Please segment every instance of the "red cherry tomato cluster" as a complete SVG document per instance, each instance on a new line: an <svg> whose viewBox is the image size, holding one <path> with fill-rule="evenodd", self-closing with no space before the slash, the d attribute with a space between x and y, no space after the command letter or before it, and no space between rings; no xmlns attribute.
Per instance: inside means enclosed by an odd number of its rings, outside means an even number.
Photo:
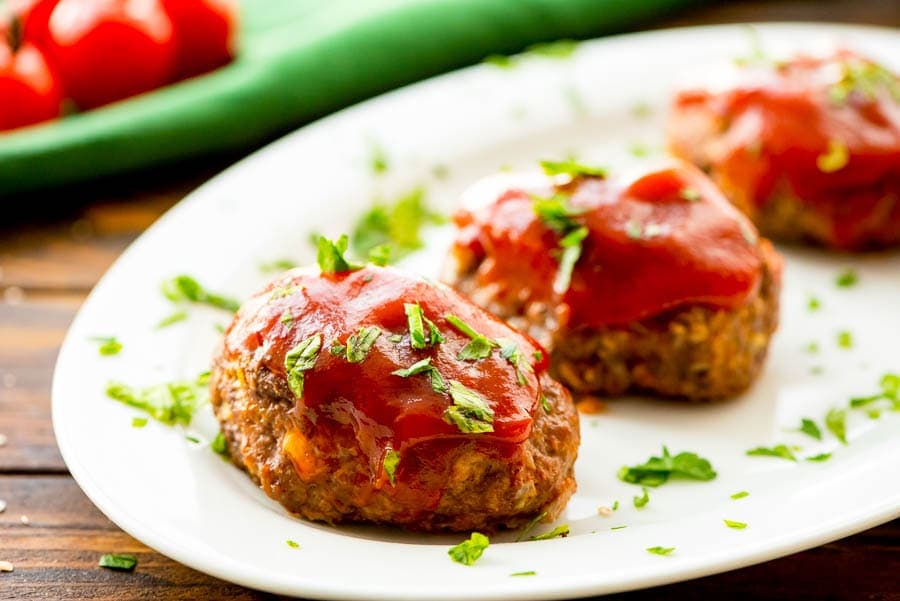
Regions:
<svg viewBox="0 0 900 601"><path fill-rule="evenodd" d="M0 132L59 117L65 99L70 99L79 110L87 110L154 89L174 81L210 71L232 61L237 18L236 0L9 0L4 4L0 2L0 38Z"/></svg>

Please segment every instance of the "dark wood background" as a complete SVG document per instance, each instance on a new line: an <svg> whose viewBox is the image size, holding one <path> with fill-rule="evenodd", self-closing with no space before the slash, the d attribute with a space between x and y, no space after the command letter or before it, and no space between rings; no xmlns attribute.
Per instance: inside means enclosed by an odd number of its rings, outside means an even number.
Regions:
<svg viewBox="0 0 900 601"><path fill-rule="evenodd" d="M69 475L55 445L50 418L50 384L57 351L70 321L93 285L124 248L167 209L202 182L240 157L222 157L65 191L42 194L23 199L3 199L4 220L0 227L0 433L9 438L0 451L0 497L8 506L0 515L0 560L14 563L14 573L0 573L0 599L84 599L103 600L148 599L269 599L275 597L222 582L185 567L159 555L116 528L86 498ZM798 599L900 600L900 520L846 539L782 559L717 576L613 597L632 601L658 598L753 600ZM694 9L648 26L664 27L711 23L783 20L810 20L900 26L900 0L734 1ZM107 551L137 554L140 564L133 574L112 572L95 567L99 556Z"/></svg>

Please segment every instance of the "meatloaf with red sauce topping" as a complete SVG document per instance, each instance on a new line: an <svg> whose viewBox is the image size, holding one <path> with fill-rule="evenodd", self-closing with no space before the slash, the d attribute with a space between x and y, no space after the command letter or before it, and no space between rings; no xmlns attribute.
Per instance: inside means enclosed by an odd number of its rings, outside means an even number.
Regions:
<svg viewBox="0 0 900 601"><path fill-rule="evenodd" d="M573 471L579 440L578 418L569 393L549 376L547 355L533 339L516 331L445 286L382 267L371 266L322 274L300 269L285 273L243 304L227 330L212 369L212 403L233 460L270 496L291 512L308 519L330 523L363 522L392 525L418 531L467 531L517 527L542 514L546 521L557 517L576 488Z"/></svg>
<svg viewBox="0 0 900 601"><path fill-rule="evenodd" d="M896 74L866 58L844 49L826 57L799 56L783 62L766 61L742 67L736 84L722 90L689 89L679 93L673 103L668 127L671 151L708 171L730 200L753 220L763 234L778 240L810 242L842 250L859 250L900 245L900 81Z"/></svg>
<svg viewBox="0 0 900 601"><path fill-rule="evenodd" d="M550 175L540 173L504 174L483 181L469 190L455 218L458 231L445 279L471 299L531 335L550 350L552 374L575 392L610 395L638 392L697 400L729 398L747 389L762 369L771 336L777 328L782 262L768 241L760 238L752 224L724 198L715 185L699 169L680 162L633 177L605 177L602 171L573 163L544 165Z"/></svg>

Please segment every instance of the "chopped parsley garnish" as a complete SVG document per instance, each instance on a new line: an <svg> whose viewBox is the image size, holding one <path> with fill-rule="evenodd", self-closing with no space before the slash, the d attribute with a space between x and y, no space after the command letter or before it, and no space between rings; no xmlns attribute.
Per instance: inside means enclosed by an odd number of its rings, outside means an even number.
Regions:
<svg viewBox="0 0 900 601"><path fill-rule="evenodd" d="M316 334L302 341L285 355L285 368L288 378L288 384L292 392L298 397L302 397L304 386L304 373L314 367L319 352L321 347L322 339L320 334Z"/></svg>
<svg viewBox="0 0 900 601"><path fill-rule="evenodd" d="M148 419L143 417L133 417L131 423L132 427L137 428L142 428L146 426L148 422Z"/></svg>
<svg viewBox="0 0 900 601"><path fill-rule="evenodd" d="M840 442L845 445L848 444L846 436L846 423L847 411L844 409L831 408L826 415L825 419L825 423L828 430L837 437Z"/></svg>
<svg viewBox="0 0 900 601"><path fill-rule="evenodd" d="M540 402L541 406L545 413L549 414L552 413L552 407L547 397L542 393L540 396Z"/></svg>
<svg viewBox="0 0 900 601"><path fill-rule="evenodd" d="M824 173L832 173L843 169L849 162L849 152L846 146L842 141L835 139L830 139L828 142L828 148L826 152L818 156L816 160L817 168Z"/></svg>
<svg viewBox="0 0 900 601"><path fill-rule="evenodd" d="M280 324L290 327L293 323L294 318L289 309L285 309L280 318Z"/></svg>
<svg viewBox="0 0 900 601"><path fill-rule="evenodd" d="M814 462L822 462L828 460L833 454L829 452L819 454L803 458L807 461Z"/></svg>
<svg viewBox="0 0 900 601"><path fill-rule="evenodd" d="M424 374L429 376L431 384L433 390L440 393L447 393L448 389L444 380L437 368L431 365L431 357L427 357L406 368L393 371L391 375L395 375L406 378L415 375Z"/></svg>
<svg viewBox="0 0 900 601"><path fill-rule="evenodd" d="M900 80L888 69L878 64L858 60L848 61L842 63L843 72L841 80L830 88L828 92L830 101L839 106L844 105L851 94L855 93L861 95L864 100L871 101L876 98L878 90L882 88L886 89L896 102L900 102Z"/></svg>
<svg viewBox="0 0 900 601"><path fill-rule="evenodd" d="M627 525L620 525L611 527L610 528L611 531L624 529L627 528Z"/></svg>
<svg viewBox="0 0 900 601"><path fill-rule="evenodd" d="M294 268L298 266L297 263L289 259L277 259L270 262L260 264L259 269L264 273L286 271Z"/></svg>
<svg viewBox="0 0 900 601"><path fill-rule="evenodd" d="M853 347L853 337L851 331L843 330L837 333L837 345L841 348L845 349L849 349Z"/></svg>
<svg viewBox="0 0 900 601"><path fill-rule="evenodd" d="M814 341L810 341L806 346L804 350L808 353L815 354L819 352L820 348L818 342Z"/></svg>
<svg viewBox="0 0 900 601"><path fill-rule="evenodd" d="M393 334L389 336L388 340L393 343L396 344L402 342L403 336L399 334Z"/></svg>
<svg viewBox="0 0 900 601"><path fill-rule="evenodd" d="M669 555L675 551L675 547L668 547L657 546L653 547L650 547L646 549L647 552L653 554L663 556Z"/></svg>
<svg viewBox="0 0 900 601"><path fill-rule="evenodd" d="M188 315L186 311L179 310L165 317L156 324L156 329L161 329L182 321L187 319Z"/></svg>
<svg viewBox="0 0 900 601"><path fill-rule="evenodd" d="M620 480L630 483L654 487L664 484L671 477L708 481L714 479L717 474L708 460L692 452L682 452L672 456L664 445L662 456L651 456L644 464L628 467L622 467L617 474Z"/></svg>
<svg viewBox="0 0 900 601"><path fill-rule="evenodd" d="M822 440L822 434L820 429L814 420L807 418L802 418L800 427L797 431L801 432L817 440Z"/></svg>
<svg viewBox="0 0 900 601"><path fill-rule="evenodd" d="M634 220L629 220L625 225L626 235L633 240L648 240L657 237L662 233L663 229L660 225L655 223L643 224Z"/></svg>
<svg viewBox="0 0 900 601"><path fill-rule="evenodd" d="M201 442L199 438L195 436L189 435L185 435L185 439L194 444L198 444Z"/></svg>
<svg viewBox="0 0 900 601"><path fill-rule="evenodd" d="M511 573L510 576L512 577L531 576L535 576L537 571L531 570L527 571L524 571Z"/></svg>
<svg viewBox="0 0 900 601"><path fill-rule="evenodd" d="M847 269L839 273L834 283L839 287L845 288L855 286L858 282L859 279L856 271L852 269Z"/></svg>
<svg viewBox="0 0 900 601"><path fill-rule="evenodd" d="M353 251L359 256L366 256L374 263L382 265L394 262L423 246L421 235L423 227L433 224L438 225L445 222L445 218L427 207L425 203L425 194L423 188L418 188L404 195L392 203L376 203L356 221L350 239Z"/></svg>
<svg viewBox="0 0 900 601"><path fill-rule="evenodd" d="M477 532L473 532L468 539L449 549L448 553L452 560L456 562L467 566L471 565L480 558L489 545L489 540L487 536Z"/></svg>
<svg viewBox="0 0 900 601"><path fill-rule="evenodd" d="M295 284L289 284L273 289L270 294L269 300L275 300L289 297L303 289L303 287Z"/></svg>
<svg viewBox="0 0 900 601"><path fill-rule="evenodd" d="M536 525L539 522L546 517L547 513L545 510L530 520L522 530L518 534L514 542L521 542Z"/></svg>
<svg viewBox="0 0 900 601"><path fill-rule="evenodd" d="M91 340L99 343L98 352L102 355L106 356L117 355L122 350L123 346L115 337L92 337Z"/></svg>
<svg viewBox="0 0 900 601"><path fill-rule="evenodd" d="M740 491L730 495L730 498L734 500L738 500L749 496L750 494L749 492L745 491Z"/></svg>
<svg viewBox="0 0 900 601"><path fill-rule="evenodd" d="M589 233L587 228L582 226L566 234L559 242L562 252L559 262L559 268L553 283L553 290L558 294L562 294L569 288L574 267L581 255L582 251L582 243Z"/></svg>
<svg viewBox="0 0 900 601"><path fill-rule="evenodd" d="M540 166L547 175L552 176L564 174L574 177L580 177L580 176L604 178L607 174L607 169L600 167L590 166L583 164L571 159L567 159L562 161L554 161L544 160L540 161Z"/></svg>
<svg viewBox="0 0 900 601"><path fill-rule="evenodd" d="M98 566L101 567L117 571L125 571L130 572L134 570L138 562L135 556L127 554L104 554L99 558Z"/></svg>
<svg viewBox="0 0 900 601"><path fill-rule="evenodd" d="M211 450L217 454L223 457L229 457L229 452L226 439L224 433L220 431L215 437L210 444Z"/></svg>
<svg viewBox="0 0 900 601"><path fill-rule="evenodd" d="M570 530L568 523L562 525L558 526L547 532L542 534L530 537L529 540L533 541L548 540L560 537L568 537Z"/></svg>
<svg viewBox="0 0 900 601"><path fill-rule="evenodd" d="M373 141L370 144L370 166L373 173L377 175L380 175L388 171L389 167L389 162L385 150L377 143Z"/></svg>
<svg viewBox="0 0 900 601"><path fill-rule="evenodd" d="M616 500L611 507L612 511L617 511L619 507L619 502L620 501Z"/></svg>
<svg viewBox="0 0 900 601"><path fill-rule="evenodd" d="M382 334L382 330L376 326L369 326L360 328L359 332L350 336L347 341L346 350L346 358L349 363L359 363L363 361L379 336Z"/></svg>
<svg viewBox="0 0 900 601"><path fill-rule="evenodd" d="M166 425L189 425L196 409L206 401L208 393L206 371L194 381L178 381L137 389L119 382L108 382L105 392L109 398L145 412L154 419Z"/></svg>
<svg viewBox="0 0 900 601"><path fill-rule="evenodd" d="M450 382L449 392L454 404L446 409L443 415L445 421L450 424L456 425L461 432L468 433L477 433L494 432L493 423L494 412L483 398L477 393L455 380Z"/></svg>
<svg viewBox="0 0 900 601"><path fill-rule="evenodd" d="M527 382L524 372L533 372L533 366L527 361L514 341L507 339L498 339L497 342L500 347L500 355L510 363L515 369L518 384L523 387ZM550 413L546 408L547 399L542 395L541 398L542 405L545 405L545 412Z"/></svg>
<svg viewBox="0 0 900 601"><path fill-rule="evenodd" d="M532 196L533 205L532 206L535 213L544 224L558 234L564 235L578 228L580 225L574 218L585 213L585 209L578 207L573 207L568 204L569 197L561 192L549 197Z"/></svg>
<svg viewBox="0 0 900 601"><path fill-rule="evenodd" d="M648 490L646 487L642 487L642 496L633 496L633 503L635 508L643 508L649 503L650 499Z"/></svg>
<svg viewBox="0 0 900 601"><path fill-rule="evenodd" d="M414 349L423 349L443 342L443 337L440 333L435 324L426 318L422 309L418 303L404 303L404 310L407 317L408 327L410 335L410 346Z"/></svg>
<svg viewBox="0 0 900 601"><path fill-rule="evenodd" d="M855 397L850 400L850 407L856 409L862 408L882 400L890 402L894 411L900 411L900 375L892 373L888 373L883 375L880 381L881 393L865 397Z"/></svg>
<svg viewBox="0 0 900 601"><path fill-rule="evenodd" d="M572 40L560 40L554 42L534 44L526 48L520 55L514 56L502 55L496 54L487 56L482 62L502 68L511 68L517 65L522 58L529 56L539 56L547 58L560 59L567 58L573 54L579 44Z"/></svg>
<svg viewBox="0 0 900 601"><path fill-rule="evenodd" d="M392 449L387 451L383 461L383 465L385 472L388 477L391 486L395 486L395 474L401 458L400 452Z"/></svg>
<svg viewBox="0 0 900 601"><path fill-rule="evenodd" d="M345 355L347 347L339 342L335 341L329 349L329 353L333 356L337 356L336 357Z"/></svg>
<svg viewBox="0 0 900 601"><path fill-rule="evenodd" d="M629 153L633 156L637 158L644 158L650 154L650 149L646 145L639 143L634 143L629 146Z"/></svg>
<svg viewBox="0 0 900 601"><path fill-rule="evenodd" d="M300 544L293 540L289 539L285 541L287 545L291 548L296 549L300 548Z"/></svg>
<svg viewBox="0 0 900 601"><path fill-rule="evenodd" d="M796 462L797 460L792 450L787 445L779 444L773 447L759 447L747 451L745 455L752 456L759 456L774 457L788 460Z"/></svg>
<svg viewBox="0 0 900 601"><path fill-rule="evenodd" d="M817 297L811 296L808 301L807 306L808 311L813 312L819 310L821 307L821 301Z"/></svg>
<svg viewBox="0 0 900 601"><path fill-rule="evenodd" d="M681 189L679 193L679 197L690 202L699 202L701 199L701 194L695 188L687 187Z"/></svg>
<svg viewBox="0 0 900 601"><path fill-rule="evenodd" d="M498 344L481 334L460 318L452 314L445 314L444 317L453 327L465 335L470 338L470 342L463 347L456 357L461 360L474 361L489 357L492 351L493 347L498 346Z"/></svg>
<svg viewBox="0 0 900 601"><path fill-rule="evenodd" d="M723 520L724 524L729 528L741 530L747 528L747 523L725 519Z"/></svg>
<svg viewBox="0 0 900 601"><path fill-rule="evenodd" d="M163 282L161 288L164 296L173 302L180 302L185 301L199 304L203 304L236 313L240 305L238 301L207 290L193 277L181 274Z"/></svg>
<svg viewBox="0 0 900 601"><path fill-rule="evenodd" d="M344 256L348 246L348 239L346 235L342 235L335 243L321 235L317 242L317 262L323 274L333 274L362 269L362 265L348 262Z"/></svg>

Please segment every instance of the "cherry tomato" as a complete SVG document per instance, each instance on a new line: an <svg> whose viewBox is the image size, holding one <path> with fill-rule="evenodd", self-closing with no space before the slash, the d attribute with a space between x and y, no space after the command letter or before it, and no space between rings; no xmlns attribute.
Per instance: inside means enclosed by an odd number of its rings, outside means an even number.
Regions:
<svg viewBox="0 0 900 601"><path fill-rule="evenodd" d="M174 74L175 48L172 23L159 0L60 0L50 15L47 48L51 59L58 68L67 94L80 108L92 108L157 88L170 82Z"/></svg>
<svg viewBox="0 0 900 601"><path fill-rule="evenodd" d="M25 43L16 49L3 42L0 46L0 131L12 129L45 121L59 116L62 102L62 91L57 78L40 50L30 43Z"/></svg>
<svg viewBox="0 0 900 601"><path fill-rule="evenodd" d="M179 78L190 77L213 70L231 61L234 55L234 41L237 23L237 5L235 0L161 0L173 23L177 48L177 73Z"/></svg>

